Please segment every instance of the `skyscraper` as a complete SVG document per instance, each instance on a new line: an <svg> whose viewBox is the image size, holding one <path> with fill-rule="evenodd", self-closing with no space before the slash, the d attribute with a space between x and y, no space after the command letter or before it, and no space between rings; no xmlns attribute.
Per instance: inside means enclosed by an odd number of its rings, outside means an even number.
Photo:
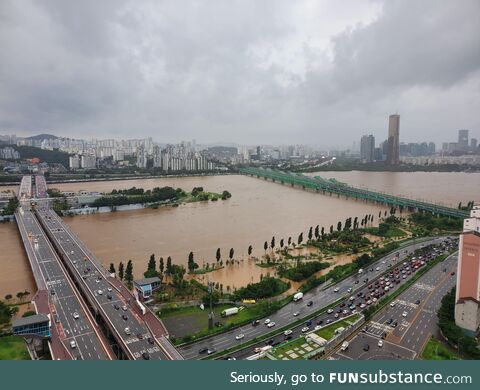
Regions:
<svg viewBox="0 0 480 390"><path fill-rule="evenodd" d="M458 131L458 150L463 151L467 151L468 149L469 134L469 130L463 129L459 130Z"/></svg>
<svg viewBox="0 0 480 390"><path fill-rule="evenodd" d="M474 205L469 218L464 219L463 233L460 236L458 262L455 314L455 323L470 334L475 334L480 324L480 205Z"/></svg>
<svg viewBox="0 0 480 390"><path fill-rule="evenodd" d="M400 119L400 115L394 114L389 116L388 140L387 139L388 144L387 155L387 163L391 165L395 165L399 164L399 135Z"/></svg>
<svg viewBox="0 0 480 390"><path fill-rule="evenodd" d="M375 139L373 135L365 135L361 137L360 148L360 153L361 161L364 163L368 163L372 162L375 158Z"/></svg>
<svg viewBox="0 0 480 390"><path fill-rule="evenodd" d="M139 145L137 149L137 164L136 164L138 168L146 168L147 166L147 151L146 151L144 146L143 145Z"/></svg>

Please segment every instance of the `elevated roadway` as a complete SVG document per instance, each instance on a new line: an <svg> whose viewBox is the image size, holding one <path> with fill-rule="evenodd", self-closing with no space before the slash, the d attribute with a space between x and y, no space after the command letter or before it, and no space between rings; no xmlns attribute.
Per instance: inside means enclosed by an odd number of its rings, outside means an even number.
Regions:
<svg viewBox="0 0 480 390"><path fill-rule="evenodd" d="M254 177L262 178L283 184L300 187L304 189L308 189L323 193L335 194L339 196L373 202L396 207L402 207L406 209L424 211L439 215L451 217L466 218L469 216L469 212L445 206L402 197L369 190L357 188L337 181L333 179L324 179L318 176L314 177L305 176L301 174L276 170L251 167L239 168L240 173Z"/></svg>

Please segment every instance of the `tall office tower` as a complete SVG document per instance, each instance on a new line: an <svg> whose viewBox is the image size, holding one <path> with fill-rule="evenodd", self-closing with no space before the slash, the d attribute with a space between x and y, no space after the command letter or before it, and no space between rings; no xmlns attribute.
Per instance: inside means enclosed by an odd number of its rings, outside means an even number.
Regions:
<svg viewBox="0 0 480 390"><path fill-rule="evenodd" d="M469 130L463 129L459 130L458 131L458 150L463 151L467 151L468 149L469 134Z"/></svg>
<svg viewBox="0 0 480 390"><path fill-rule="evenodd" d="M455 323L469 334L475 334L479 328L480 322L480 204L475 204L470 213L470 217L464 220L463 232L460 236L459 246L458 263L455 312Z"/></svg>
<svg viewBox="0 0 480 390"><path fill-rule="evenodd" d="M137 164L136 164L138 168L146 168L147 166L147 151L146 151L144 146L142 145L141 145L137 147Z"/></svg>
<svg viewBox="0 0 480 390"><path fill-rule="evenodd" d="M375 139L373 135L365 135L361 137L360 148L360 154L361 160L363 163L367 163L372 162L375 158Z"/></svg>
<svg viewBox="0 0 480 390"><path fill-rule="evenodd" d="M156 145L154 145L153 148L153 167L157 168L161 168L162 166L162 155L160 146Z"/></svg>
<svg viewBox="0 0 480 390"><path fill-rule="evenodd" d="M389 117L388 141L387 158L387 163L391 165L395 165L399 164L399 137L400 119L400 115L394 114Z"/></svg>
<svg viewBox="0 0 480 390"><path fill-rule="evenodd" d="M476 152L477 146L477 139L475 138L471 138L470 143L470 149L474 152Z"/></svg>

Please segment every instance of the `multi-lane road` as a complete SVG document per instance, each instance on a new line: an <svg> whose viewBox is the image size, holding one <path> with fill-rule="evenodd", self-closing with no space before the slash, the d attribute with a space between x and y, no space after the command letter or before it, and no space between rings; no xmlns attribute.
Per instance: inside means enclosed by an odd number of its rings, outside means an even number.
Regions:
<svg viewBox="0 0 480 390"><path fill-rule="evenodd" d="M198 352L207 350L219 352L242 344L257 337L264 336L270 333L274 335L276 329L285 327L301 318L309 317L314 313L344 297L348 297L364 288L365 279L371 282L387 271L390 265L402 261L415 250L431 244L438 244L444 241L446 237L441 237L421 242L404 247L396 252L390 254L372 264L360 275L355 274L334 285L327 287L319 286L304 295L303 302L291 302L269 317L271 321L275 322L276 326L268 329L264 324L258 326L246 325L231 331L218 335L181 347L179 350L186 359L198 359L205 356ZM238 334L244 334L243 340L235 340ZM310 301L314 302L310 307L305 304ZM252 348L248 348L251 355ZM299 316L294 315L297 311ZM353 292L349 293L350 288Z"/></svg>
<svg viewBox="0 0 480 390"><path fill-rule="evenodd" d="M35 303L38 309L51 316L52 336L52 353L54 358L66 358L78 360L112 359L114 355L94 322L63 267L60 260L44 235L42 230L32 212L22 209L17 214L17 222L34 272L35 279L40 291L46 291L46 294L37 294Z"/></svg>
<svg viewBox="0 0 480 390"><path fill-rule="evenodd" d="M331 356L335 359L413 359L419 356L431 335L438 336L437 312L440 307L442 298L455 286L455 273L457 261L457 254L452 254L444 261L436 265L424 275L413 285L399 296L392 305L388 305L381 311L375 315L362 331L353 336L346 351L338 351Z"/></svg>
<svg viewBox="0 0 480 390"><path fill-rule="evenodd" d="M105 320L111 331L116 333L115 338L123 343L121 347L128 351L130 358L139 359L169 359L159 345L141 317L133 307L135 303L132 296L131 301L127 301L114 283L109 282L110 276L103 267L99 266L98 260L94 259L85 251L82 243L70 232L68 228L52 209L45 207L39 207L36 212L37 216L48 236L63 258L64 262L73 274L77 282L95 308Z"/></svg>

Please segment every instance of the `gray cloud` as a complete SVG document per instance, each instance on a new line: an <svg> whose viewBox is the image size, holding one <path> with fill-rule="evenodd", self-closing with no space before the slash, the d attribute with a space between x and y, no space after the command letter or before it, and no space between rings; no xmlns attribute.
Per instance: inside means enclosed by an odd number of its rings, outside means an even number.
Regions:
<svg viewBox="0 0 480 390"><path fill-rule="evenodd" d="M388 114L398 110L402 116L402 138L406 141L430 139L437 141L454 139L456 128L469 128L480 137L480 120L476 114L480 105L480 4L477 0L455 2L429 0L345 1L341 10L331 1L211 1L204 3L193 1L93 1L71 2L56 0L21 2L7 0L0 3L0 132L32 133L46 130L73 137L127 137L153 136L157 141L170 142L191 138L204 142L229 141L244 143L305 143L330 146L348 146L365 132L373 132L381 142L385 136Z"/></svg>

